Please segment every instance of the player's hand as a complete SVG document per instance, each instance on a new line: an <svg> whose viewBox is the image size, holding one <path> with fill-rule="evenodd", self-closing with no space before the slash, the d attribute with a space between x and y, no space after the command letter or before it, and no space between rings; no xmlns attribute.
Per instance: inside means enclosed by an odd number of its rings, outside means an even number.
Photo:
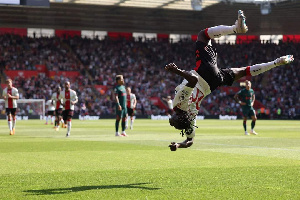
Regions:
<svg viewBox="0 0 300 200"><path fill-rule="evenodd" d="M165 70L175 73L176 72L179 70L175 63L170 63L165 66Z"/></svg>
<svg viewBox="0 0 300 200"><path fill-rule="evenodd" d="M293 55L285 55L287 56L283 56L279 58L277 58L274 62L275 66L278 66L288 64L292 62L293 62L294 58L293 59Z"/></svg>
<svg viewBox="0 0 300 200"><path fill-rule="evenodd" d="M175 142L171 142L171 144L167 147L169 147L171 151L176 151L178 147L178 144Z"/></svg>
<svg viewBox="0 0 300 200"><path fill-rule="evenodd" d="M241 102L240 105L246 105L246 103L245 102Z"/></svg>
<svg viewBox="0 0 300 200"><path fill-rule="evenodd" d="M8 94L7 93L7 98L12 98L12 95Z"/></svg>
<svg viewBox="0 0 300 200"><path fill-rule="evenodd" d="M3 99L6 100L8 98L5 96L3 96Z"/></svg>
<svg viewBox="0 0 300 200"><path fill-rule="evenodd" d="M119 104L119 109L121 112L122 108Z"/></svg>

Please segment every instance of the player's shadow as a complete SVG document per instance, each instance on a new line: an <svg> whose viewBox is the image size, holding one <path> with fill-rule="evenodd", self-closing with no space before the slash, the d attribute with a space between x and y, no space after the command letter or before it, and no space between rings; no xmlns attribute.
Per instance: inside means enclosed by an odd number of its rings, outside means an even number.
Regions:
<svg viewBox="0 0 300 200"><path fill-rule="evenodd" d="M121 188L134 189L154 190L158 190L162 188L156 188L144 186L142 186L150 183L134 183L136 184L132 184L114 185L109 185L89 186L81 186L66 188L57 188L51 189L31 190L26 190L22 192L30 193L26 195L46 195L63 194L67 193L85 191L92 190L111 189Z"/></svg>

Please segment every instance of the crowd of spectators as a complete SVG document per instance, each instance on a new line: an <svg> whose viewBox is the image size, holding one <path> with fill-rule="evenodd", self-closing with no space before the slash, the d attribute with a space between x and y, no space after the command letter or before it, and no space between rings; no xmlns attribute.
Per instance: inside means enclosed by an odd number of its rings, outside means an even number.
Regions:
<svg viewBox="0 0 300 200"><path fill-rule="evenodd" d="M165 111L152 104L149 97L159 97L174 96L174 88L181 82L181 78L165 71L164 67L167 63L174 62L181 68L190 70L195 66L194 53L194 42L190 40L184 40L177 43L166 41L146 40L142 42L141 38L133 40L106 38L102 40L76 37L66 39L56 38L41 38L35 39L10 35L3 35L0 39L4 44L0 49L0 65L8 69L24 69L16 66L25 66L25 69L29 69L36 64L45 64L49 70L76 70L81 72L81 76L71 81L71 87L77 91L80 101L87 105L87 115L113 115L115 104L112 92L115 85L115 75L123 74L126 86L130 86L137 97L137 114L149 115L154 114L164 114ZM218 54L218 66L222 68L241 67L271 61L283 55L292 54L297 59L292 64L276 68L256 77L251 77L252 85L255 91L257 101L261 102L269 112L268 115L273 118L283 116L293 118L300 115L300 87L299 82L300 62L297 58L299 55L300 43L289 42L276 44L267 42L262 43L259 41L234 45L230 44L215 44ZM236 90L225 90L220 87L203 100L199 114L208 115L241 115L241 108L233 99ZM33 77L29 79L15 78L15 85L23 90L23 98L41 98L48 99L56 85L64 82L67 77L46 77L42 74L37 77ZM94 85L102 85L107 87L107 91L103 94L95 90ZM241 89L238 81L232 86ZM20 65L10 65L14 62L20 62ZM26 65L25 59L29 60L30 65ZM26 53L22 53L26 49Z"/></svg>
<svg viewBox="0 0 300 200"><path fill-rule="evenodd" d="M0 35L0 65L7 70L36 70L36 65L43 64L47 66L49 71L71 71L78 70L80 66L80 61L76 57L68 45L65 45L64 41L65 39L58 37L49 38L47 37L36 38L24 37L18 35L8 34Z"/></svg>

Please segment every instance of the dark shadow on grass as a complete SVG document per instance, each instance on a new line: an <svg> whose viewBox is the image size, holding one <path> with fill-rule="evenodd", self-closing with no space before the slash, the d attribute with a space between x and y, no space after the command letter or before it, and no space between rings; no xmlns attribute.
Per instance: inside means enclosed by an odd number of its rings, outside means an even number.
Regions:
<svg viewBox="0 0 300 200"><path fill-rule="evenodd" d="M143 186L141 185L150 184L148 183L135 183L137 184L132 184L114 185L108 185L90 186L82 186L66 188L58 188L50 189L32 190L26 190L22 192L31 193L26 195L48 195L63 194L67 193L84 191L102 189L113 189L120 188L135 189L154 190L158 190L162 188L154 188Z"/></svg>

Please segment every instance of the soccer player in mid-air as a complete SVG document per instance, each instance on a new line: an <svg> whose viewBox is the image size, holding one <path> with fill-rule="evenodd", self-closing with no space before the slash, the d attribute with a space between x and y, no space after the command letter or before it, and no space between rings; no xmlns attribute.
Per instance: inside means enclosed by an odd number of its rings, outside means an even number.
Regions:
<svg viewBox="0 0 300 200"><path fill-rule="evenodd" d="M116 78L116 82L117 84L115 88L114 89L114 93L116 104L116 116L115 129L116 131L115 136L127 136L126 131L125 133L127 115L126 98L126 90L124 84L124 79L122 75L117 75ZM122 133L120 134L118 130L119 130L119 123L122 118L122 124L121 122L122 129Z"/></svg>
<svg viewBox="0 0 300 200"><path fill-rule="evenodd" d="M52 99L52 103L55 107L55 130L58 131L59 129L60 122L64 123L63 122L62 117L62 110L63 108L62 103L62 99L60 98L61 88L62 87L58 86L56 88L56 92L52 94L51 101Z"/></svg>
<svg viewBox="0 0 300 200"><path fill-rule="evenodd" d="M126 123L126 129L128 126L128 122L130 117L130 128L132 131L133 127L134 120L135 118L134 113L136 106L137 101L136 98L135 93L134 95L131 91L131 88L129 87L126 88L127 96L127 110L129 118L128 116Z"/></svg>
<svg viewBox="0 0 300 200"><path fill-rule="evenodd" d="M192 70L188 72L180 69L173 63L167 64L164 69L168 71L183 77L184 79L182 83L174 89L176 93L173 103L175 113L169 120L170 125L175 127L177 129L181 130L182 135L186 134L187 139L180 143L172 142L170 146L171 151L175 151L179 148L189 148L193 143L193 139L195 136L196 118L202 100L219 86L228 85L232 85L234 81L236 81L245 76L256 76L275 67L292 62L294 59L292 55L283 56L270 62L258 64L251 66L236 68L231 68L221 69L217 67L217 54L215 49L209 44L211 39L234 33L245 33L249 30L245 22L245 17L242 10L238 10L238 19L234 25L230 26L226 26L222 25L208 28L199 32L196 43L195 58L196 56L196 67Z"/></svg>
<svg viewBox="0 0 300 200"><path fill-rule="evenodd" d="M247 118L250 117L252 118L251 129L250 133L254 135L258 135L257 134L254 130L255 124L257 119L254 108L253 107L255 100L255 96L254 91L251 87L251 82L248 80L246 80L245 83L245 88L236 93L234 97L235 101L241 105L243 114L243 126L245 131L245 135L249 135L249 133L247 132L247 128L246 121L247 123Z"/></svg>
<svg viewBox="0 0 300 200"><path fill-rule="evenodd" d="M62 103L64 108L63 117L64 123L67 124L67 132L66 137L68 137L70 136L71 126L71 122L74 112L75 105L78 101L78 98L76 92L70 88L70 83L71 82L67 81L65 83L65 90L60 93L59 99L62 99Z"/></svg>
<svg viewBox="0 0 300 200"><path fill-rule="evenodd" d="M10 131L10 135L14 135L15 133L16 121L16 117L17 101L19 98L19 96L18 89L12 86L12 79L8 79L6 80L7 86L3 91L3 95L2 93L3 98L5 101L5 105L8 122L8 126Z"/></svg>

